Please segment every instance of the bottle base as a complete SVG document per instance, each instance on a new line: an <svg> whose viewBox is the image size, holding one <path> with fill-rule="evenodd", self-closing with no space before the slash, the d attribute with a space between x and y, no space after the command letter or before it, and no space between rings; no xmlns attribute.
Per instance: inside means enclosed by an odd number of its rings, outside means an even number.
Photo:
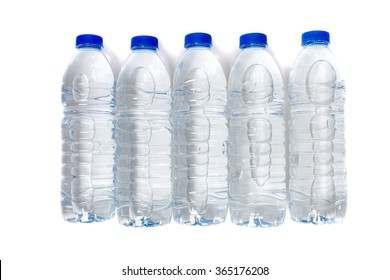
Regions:
<svg viewBox="0 0 390 280"><path fill-rule="evenodd" d="M165 225L170 223L170 219L166 220L155 220L149 217L138 217L134 219L131 219L118 217L119 223L124 226L129 227L153 227Z"/></svg>
<svg viewBox="0 0 390 280"><path fill-rule="evenodd" d="M62 202L62 214L63 218L66 222L77 223L77 222L84 223L99 222L103 222L112 219L115 215L115 207L113 203L102 203L96 202L93 207L87 210L81 209L78 210L69 203Z"/></svg>
<svg viewBox="0 0 390 280"><path fill-rule="evenodd" d="M254 227L264 227L262 228L271 227L275 227L280 225L284 223L285 215L285 210L270 209L267 211L263 211L249 212L244 210L242 211L230 211L231 220L233 224L241 226Z"/></svg>
<svg viewBox="0 0 390 280"><path fill-rule="evenodd" d="M109 220L112 218L113 218L114 214L108 217L103 217L95 215L97 214L91 213L85 213L81 214L71 213L69 214L63 215L63 217L66 222L75 223L79 222L82 223L102 222Z"/></svg>
<svg viewBox="0 0 390 280"><path fill-rule="evenodd" d="M208 206L208 210L204 213L200 214L195 211L191 211L187 208L181 209L174 209L173 213L173 217L174 221L180 224L188 225L193 226L206 226L220 224L224 222L226 217L227 212L227 208L223 208L219 209L215 207Z"/></svg>
<svg viewBox="0 0 390 280"><path fill-rule="evenodd" d="M165 225L170 223L172 214L170 207L165 207L162 209L156 209L149 214L145 213L137 213L133 211L131 207L127 205L123 205L117 209L117 215L119 224L128 227L153 227Z"/></svg>
<svg viewBox="0 0 390 280"><path fill-rule="evenodd" d="M336 205L330 205L321 207L317 206L305 205L300 205L294 202L292 206L291 203L289 207L291 219L296 222L300 223L321 225L322 224L340 224L344 219L346 211L346 203L340 203Z"/></svg>
<svg viewBox="0 0 390 280"><path fill-rule="evenodd" d="M190 219L184 219L180 217L174 217L174 219L177 223L192 226L198 226L196 225L203 226L207 226L219 224L224 222L225 220L225 218L219 218L207 219L201 215L192 215L188 218Z"/></svg>
<svg viewBox="0 0 390 280"><path fill-rule="evenodd" d="M335 224L337 223L335 219L333 218L329 218L322 216L314 216L307 218L302 218L294 217L292 216L291 218L294 222L306 224L313 224L317 225L326 224Z"/></svg>

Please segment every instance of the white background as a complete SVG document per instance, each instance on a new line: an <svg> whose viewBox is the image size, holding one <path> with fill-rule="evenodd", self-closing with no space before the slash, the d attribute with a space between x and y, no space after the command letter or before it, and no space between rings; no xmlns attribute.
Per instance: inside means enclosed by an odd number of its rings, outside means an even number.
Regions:
<svg viewBox="0 0 390 280"><path fill-rule="evenodd" d="M4 279L152 279L147 277L138 278L121 275L123 268L145 266L150 268L173 267L213 269L217 266L268 266L271 274L263 279L389 279L390 274L388 268L390 246L389 213L389 135L388 131L390 44L390 21L386 1L312 1L251 1L175 0L121 1L117 0L15 1L0 3L0 79L1 84L0 113L1 126L0 151L0 257ZM107 52L117 74L121 64L130 53L129 44L132 36L146 34L157 36L160 42L160 50L172 74L175 66L183 50L184 37L187 33L201 31L213 35L214 50L219 57L227 76L238 51L238 39L241 34L251 32L267 33L270 50L280 66L286 84L289 70L300 49L300 33L313 29L327 29L331 35L331 48L338 59L345 75L347 88L346 119L348 203L347 218L341 226L316 226L296 224L288 217L281 227L269 229L236 227L228 220L222 225L206 227L181 226L173 222L167 226L155 228L127 228L119 225L115 219L107 223L77 224L64 223L60 210L60 185L61 153L60 125L62 116L60 89L63 72L75 51L74 44L76 35L83 33L95 33L103 36ZM240 279L241 277L210 276L182 277L180 279ZM262 277L242 277L248 279L258 279Z"/></svg>

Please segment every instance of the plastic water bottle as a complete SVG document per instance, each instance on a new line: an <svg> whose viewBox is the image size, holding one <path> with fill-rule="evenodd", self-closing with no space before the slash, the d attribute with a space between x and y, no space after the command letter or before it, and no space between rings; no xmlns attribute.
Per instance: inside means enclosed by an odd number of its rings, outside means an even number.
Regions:
<svg viewBox="0 0 390 280"><path fill-rule="evenodd" d="M320 224L341 222L345 216L347 195L346 190L346 176L344 130L344 110L345 92L344 81L339 70L335 59L329 48L330 38L329 33L325 31L310 31L302 34L302 44L303 48L296 60L290 74L289 87L290 115L289 127L290 147L290 168L289 207L292 219L298 222Z"/></svg>
<svg viewBox="0 0 390 280"><path fill-rule="evenodd" d="M103 41L100 36L89 34L83 34L76 37L76 45L77 51L64 73L62 85L62 101L64 108L64 116L62 124L62 172L61 201L63 218L70 222L82 222L103 221L111 218L115 215L114 166L114 155L115 147L113 130L114 126L114 75L108 60L102 51Z"/></svg>
<svg viewBox="0 0 390 280"><path fill-rule="evenodd" d="M238 225L267 227L281 225L284 221L286 205L285 166L285 152L284 143L285 137L283 81L279 68L267 49L267 38L265 34L259 33L251 33L240 36L240 46L242 50L231 69L228 85L229 141L229 181L230 215L233 223Z"/></svg>
<svg viewBox="0 0 390 280"><path fill-rule="evenodd" d="M212 50L212 37L206 33L192 33L185 36L185 52L177 66L173 82L173 111L172 115L173 133L173 159L174 169L173 176L174 180L173 191L173 217L176 222L191 225L204 225L217 224L224 221L227 213L228 203L227 170L227 146L228 131L225 113L227 94L226 80L223 69Z"/></svg>
<svg viewBox="0 0 390 280"><path fill-rule="evenodd" d="M171 127L170 123L171 101L171 84L169 74L158 52L158 38L151 36L137 36L132 38L131 45L132 53L125 62L120 72L117 83L116 136L117 145L116 158L117 213L120 224L127 226L145 226L149 227L166 224L170 222L172 214L171 205L172 189L171 178Z"/></svg>

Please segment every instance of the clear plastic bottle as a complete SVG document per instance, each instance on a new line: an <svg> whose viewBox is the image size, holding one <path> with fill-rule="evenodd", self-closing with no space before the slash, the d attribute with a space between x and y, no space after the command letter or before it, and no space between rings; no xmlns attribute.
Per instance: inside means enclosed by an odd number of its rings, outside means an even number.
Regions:
<svg viewBox="0 0 390 280"><path fill-rule="evenodd" d="M116 135L117 146L116 159L117 214L120 224L127 226L144 226L148 227L166 224L170 222L172 214L171 205L172 189L171 178L171 126L170 122L171 102L171 84L169 74L158 52L158 38L151 36L137 36L132 38L131 45L132 53L124 64L120 72L117 83Z"/></svg>
<svg viewBox="0 0 390 280"><path fill-rule="evenodd" d="M93 34L83 34L76 38L77 53L70 62L63 76L62 89L62 101L64 108L64 116L62 124L62 171L61 202L63 218L70 222L81 222L86 223L96 221L103 221L111 218L115 215L114 164L114 157L115 145L113 132L114 128L114 85L115 81L113 72L108 60L102 51L103 41L101 37Z"/></svg>
<svg viewBox="0 0 390 280"><path fill-rule="evenodd" d="M345 92L344 81L339 70L334 56L329 48L330 38L329 33L325 31L310 31L302 34L302 44L303 48L296 60L290 73L289 86L290 118L289 124L290 156L289 208L292 219L298 222L320 224L341 222L345 216L347 200L346 183L345 149L344 132L344 112Z"/></svg>
<svg viewBox="0 0 390 280"><path fill-rule="evenodd" d="M229 139L228 151L229 161L229 181L230 215L233 223L238 225L268 227L283 224L286 210L285 155L284 141L285 137L283 82L279 68L267 49L267 38L265 34L259 33L250 33L240 36L240 46L242 50L232 67L228 84Z"/></svg>
<svg viewBox="0 0 390 280"><path fill-rule="evenodd" d="M174 180L173 191L173 215L175 222L192 225L204 225L217 224L223 222L226 216L228 207L227 162L226 146L228 135L227 122L225 112L227 93L226 77L218 59L212 51L212 37L206 33L192 33L185 36L185 52L177 66L173 82L173 110L172 114L173 134L173 165L174 169L173 176Z"/></svg>

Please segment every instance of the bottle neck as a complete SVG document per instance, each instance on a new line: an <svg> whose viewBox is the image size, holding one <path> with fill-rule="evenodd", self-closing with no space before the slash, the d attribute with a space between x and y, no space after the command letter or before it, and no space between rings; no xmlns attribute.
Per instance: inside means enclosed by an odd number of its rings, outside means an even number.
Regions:
<svg viewBox="0 0 390 280"><path fill-rule="evenodd" d="M158 49L146 48L135 48L131 50L134 52L157 52Z"/></svg>
<svg viewBox="0 0 390 280"><path fill-rule="evenodd" d="M251 46L249 47L241 48L241 51L245 51L248 50L248 51L253 50L266 50L266 46Z"/></svg>
<svg viewBox="0 0 390 280"><path fill-rule="evenodd" d="M308 43L303 45L303 47L315 46L322 47L328 47L329 45L329 43L327 42L315 42L311 43Z"/></svg>
<svg viewBox="0 0 390 280"><path fill-rule="evenodd" d="M266 48L267 46L267 44L256 42L248 42L250 43L242 44L241 43L240 49L245 50L243 49L256 48Z"/></svg>
<svg viewBox="0 0 390 280"><path fill-rule="evenodd" d="M303 50L310 49L321 49L325 50L329 49L329 44L321 44L315 43L317 44L311 44L303 45L302 48Z"/></svg>
<svg viewBox="0 0 390 280"><path fill-rule="evenodd" d="M196 50L211 50L211 47L207 46L190 46L192 47L187 47L186 49L187 51Z"/></svg>
<svg viewBox="0 0 390 280"><path fill-rule="evenodd" d="M77 48L77 51L92 51L101 52L102 50L102 48L98 48L90 46L84 46L86 47L81 47Z"/></svg>

